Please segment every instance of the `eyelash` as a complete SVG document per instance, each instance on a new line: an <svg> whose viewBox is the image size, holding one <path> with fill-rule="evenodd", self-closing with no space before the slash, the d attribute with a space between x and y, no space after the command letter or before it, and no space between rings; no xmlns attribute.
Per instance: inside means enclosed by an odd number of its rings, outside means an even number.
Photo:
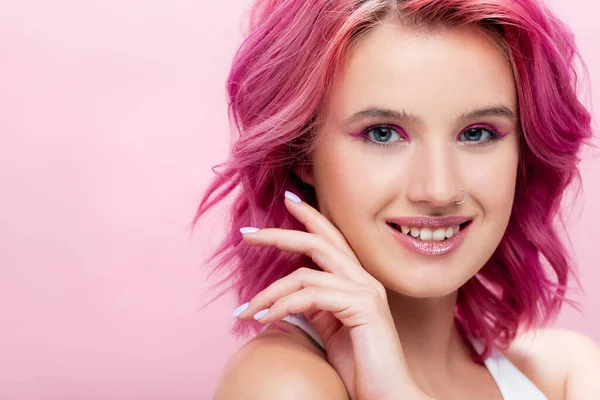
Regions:
<svg viewBox="0 0 600 400"><path fill-rule="evenodd" d="M468 132L472 130L476 130L481 129L489 132L490 136L488 140L479 142L466 142L468 146L484 146L500 141L504 140L507 134L503 133L499 133L497 129L492 126L488 124L479 124L473 125L468 127L462 131L459 135L459 137Z"/></svg>
<svg viewBox="0 0 600 400"><path fill-rule="evenodd" d="M374 141L369 138L367 133L372 130L378 128L385 128L393 130L404 139L399 142L405 142L408 140L402 132L403 130L393 125L385 124L381 124L377 125L373 125L368 127L356 134L352 134L351 136L357 137L369 144L381 147L388 147L395 146L397 142L393 142L392 144L386 144ZM494 142L504 140L506 134L501 134L493 127L487 124L479 124L477 125L470 126L462 131L458 136L459 137L466 133L473 130L482 129L488 131L490 137L488 140L479 142L472 142L466 141L466 143L473 143L466 146L484 146Z"/></svg>
<svg viewBox="0 0 600 400"><path fill-rule="evenodd" d="M394 146L396 142L390 144L386 144L374 141L369 138L367 133L372 130L378 128L385 128L393 130L403 138L402 142L406 142L407 138L402 132L398 132L403 130L393 125L383 124L376 125L370 126L366 128L360 132L351 136L358 137L368 144L369 144L381 147L389 147Z"/></svg>

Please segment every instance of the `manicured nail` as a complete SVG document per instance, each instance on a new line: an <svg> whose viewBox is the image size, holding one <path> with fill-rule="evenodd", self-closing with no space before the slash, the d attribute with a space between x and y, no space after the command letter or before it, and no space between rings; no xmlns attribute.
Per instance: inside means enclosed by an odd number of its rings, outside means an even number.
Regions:
<svg viewBox="0 0 600 400"><path fill-rule="evenodd" d="M243 227L239 229L242 234L249 234L258 232L261 229L254 227Z"/></svg>
<svg viewBox="0 0 600 400"><path fill-rule="evenodd" d="M302 201L297 195L289 191L285 191L285 198L286 198L296 204L301 203Z"/></svg>
<svg viewBox="0 0 600 400"><path fill-rule="evenodd" d="M233 315L234 317L238 317L240 315L248 308L249 304L249 302L246 303L241 305L234 310Z"/></svg>
<svg viewBox="0 0 600 400"><path fill-rule="evenodd" d="M265 309L258 312L254 315L254 319L257 320L259 320L265 316L266 316L269 310L270 309Z"/></svg>

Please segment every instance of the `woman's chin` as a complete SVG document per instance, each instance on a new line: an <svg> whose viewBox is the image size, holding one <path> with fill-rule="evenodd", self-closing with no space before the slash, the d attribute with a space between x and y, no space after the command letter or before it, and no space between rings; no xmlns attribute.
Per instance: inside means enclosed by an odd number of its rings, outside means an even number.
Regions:
<svg viewBox="0 0 600 400"><path fill-rule="evenodd" d="M434 298L445 297L457 291L472 276L451 276L447 273L440 272L439 269L430 266L417 272L413 271L402 274L401 278L396 274L388 278L380 277L380 281L388 290L399 294L405 296L417 298Z"/></svg>

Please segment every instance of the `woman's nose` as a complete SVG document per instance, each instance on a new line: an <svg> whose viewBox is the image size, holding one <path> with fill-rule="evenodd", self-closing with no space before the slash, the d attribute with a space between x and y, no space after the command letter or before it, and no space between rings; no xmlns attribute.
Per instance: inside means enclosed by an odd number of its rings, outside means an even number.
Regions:
<svg viewBox="0 0 600 400"><path fill-rule="evenodd" d="M461 181L459 174L460 172L456 162L456 155L452 153L452 149L438 143L438 144L421 149L423 151L416 151L412 154L411 167L409 172L408 185L407 191L409 200L416 203L425 203L435 207L445 207L463 199L463 193L461 189L464 185Z"/></svg>

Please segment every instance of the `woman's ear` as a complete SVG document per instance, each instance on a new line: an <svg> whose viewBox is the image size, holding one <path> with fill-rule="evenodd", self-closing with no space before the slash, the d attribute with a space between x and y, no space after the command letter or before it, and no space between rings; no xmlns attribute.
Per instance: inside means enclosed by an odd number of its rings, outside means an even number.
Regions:
<svg viewBox="0 0 600 400"><path fill-rule="evenodd" d="M300 180L309 185L314 186L313 170L311 162L305 162L300 164L296 164L292 169L294 173Z"/></svg>

